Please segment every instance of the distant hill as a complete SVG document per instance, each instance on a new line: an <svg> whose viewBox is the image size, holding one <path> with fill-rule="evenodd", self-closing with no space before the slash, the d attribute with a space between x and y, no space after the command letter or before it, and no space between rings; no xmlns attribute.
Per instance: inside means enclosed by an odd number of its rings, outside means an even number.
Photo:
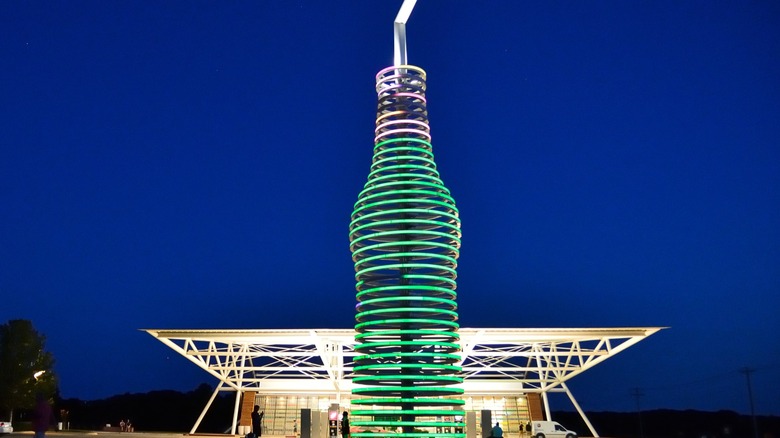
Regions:
<svg viewBox="0 0 780 438"><path fill-rule="evenodd" d="M86 401L75 399L63 399L56 403L55 410L59 415L58 421L62 421L64 413L71 429L100 430L107 424L118 426L121 420L130 420L137 431L156 431L189 432L211 396L214 390L209 384L202 384L193 391L184 393L170 390L164 390L133 394L127 393L100 400ZM198 433L222 433L230 426L235 400L235 393L226 394L216 398L198 429Z"/></svg>

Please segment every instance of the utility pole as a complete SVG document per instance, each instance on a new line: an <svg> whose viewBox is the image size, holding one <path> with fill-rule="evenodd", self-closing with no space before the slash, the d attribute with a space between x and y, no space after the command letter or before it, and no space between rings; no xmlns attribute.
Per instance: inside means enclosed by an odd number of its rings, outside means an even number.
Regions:
<svg viewBox="0 0 780 438"><path fill-rule="evenodd" d="M746 376L750 407L750 409L752 420L753 432L754 438L758 438L758 432L757 423L755 415L753 396L752 389L751 378L751 374L756 370L748 367L744 367L738 370Z"/></svg>
<svg viewBox="0 0 780 438"><path fill-rule="evenodd" d="M640 397L644 396L644 392L642 392L640 388L633 388L630 393L632 397L634 397L636 401L637 411L639 423L640 438L644 438L643 424L642 420L640 404Z"/></svg>

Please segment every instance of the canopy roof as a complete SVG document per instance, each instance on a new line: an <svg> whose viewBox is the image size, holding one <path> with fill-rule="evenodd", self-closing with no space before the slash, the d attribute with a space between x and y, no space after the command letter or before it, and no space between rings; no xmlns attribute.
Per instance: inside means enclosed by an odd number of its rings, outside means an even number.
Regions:
<svg viewBox="0 0 780 438"><path fill-rule="evenodd" d="M252 390L264 394L321 394L348 395L351 389L352 359L358 354L353 350L355 333L354 329L302 329L212 330L146 329L147 332L215 377L227 387L240 391ZM662 329L658 327L632 328L459 328L465 392L470 395L502 395L560 390L564 382Z"/></svg>

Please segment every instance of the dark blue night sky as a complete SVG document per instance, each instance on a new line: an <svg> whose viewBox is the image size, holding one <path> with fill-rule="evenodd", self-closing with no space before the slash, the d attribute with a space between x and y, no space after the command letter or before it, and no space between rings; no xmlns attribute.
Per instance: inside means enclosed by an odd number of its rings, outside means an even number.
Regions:
<svg viewBox="0 0 780 438"><path fill-rule="evenodd" d="M31 319L56 358L63 396L90 399L165 388L188 390L212 378L138 328L348 328L354 324L354 273L346 234L352 206L368 175L373 145L375 72L392 63L392 23L401 1L264 2L0 1L0 320ZM572 380L571 390L585 410L634 410L631 388L643 388L643 408L750 409L742 367L752 367L756 412L780 415L780 47L780 3L680 1L537 2L420 0L408 24L409 61L428 70L428 105L437 164L463 215L463 243L458 282L462 327L670 327ZM565 399L552 408L572 409Z"/></svg>

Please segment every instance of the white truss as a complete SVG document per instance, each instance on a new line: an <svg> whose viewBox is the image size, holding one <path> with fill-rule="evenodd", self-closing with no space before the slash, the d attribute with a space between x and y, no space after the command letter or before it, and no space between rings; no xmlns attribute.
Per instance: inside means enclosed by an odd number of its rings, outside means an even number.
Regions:
<svg viewBox="0 0 780 438"><path fill-rule="evenodd" d="M255 391L264 395L326 395L339 402L342 395L349 396L352 386L351 381L356 331L349 329L237 330L162 330L148 329L147 332L206 371L220 381L211 401L219 391ZM459 328L465 396L506 396L540 392L546 412L550 413L547 392L565 392L594 435L598 436L566 385L566 381L660 330L660 326L639 328L532 329L490 328ZM211 400L191 432L195 431L210 404ZM233 428L234 434L238 408L238 396Z"/></svg>

